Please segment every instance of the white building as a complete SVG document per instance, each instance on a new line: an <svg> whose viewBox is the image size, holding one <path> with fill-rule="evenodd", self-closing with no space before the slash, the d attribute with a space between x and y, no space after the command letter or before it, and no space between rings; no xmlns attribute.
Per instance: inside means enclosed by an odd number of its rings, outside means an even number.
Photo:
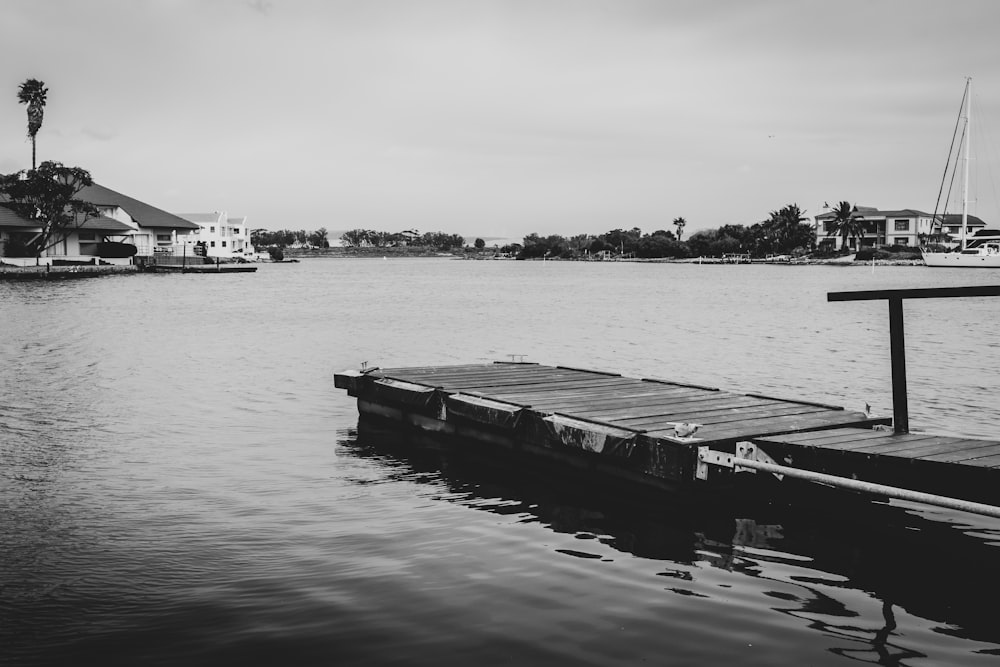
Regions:
<svg viewBox="0 0 1000 667"><path fill-rule="evenodd" d="M878 247L889 245L919 247L923 240L931 236L940 225L935 225L933 215L914 209L880 210L874 207L854 206L852 210L852 217L861 222L863 232L860 238L851 237L847 239L848 246L853 252L865 247ZM836 235L830 236L836 214L832 211L816 216L817 247L829 249L839 248L843 239ZM976 225L970 220L970 227Z"/></svg>
<svg viewBox="0 0 1000 667"><path fill-rule="evenodd" d="M80 190L76 198L96 205L102 219L109 219L123 224L112 233L103 235L106 239L134 244L137 248L137 257L153 257L173 254L177 247L183 247L196 229L197 225L165 211L96 183ZM88 236L81 232L80 239L81 246L101 240L95 235Z"/></svg>
<svg viewBox="0 0 1000 667"><path fill-rule="evenodd" d="M256 258L252 244L246 217L230 218L225 211L209 213L187 213L177 214L182 218L199 226L190 240L191 244L204 243L206 256L227 259L242 259L251 260Z"/></svg>

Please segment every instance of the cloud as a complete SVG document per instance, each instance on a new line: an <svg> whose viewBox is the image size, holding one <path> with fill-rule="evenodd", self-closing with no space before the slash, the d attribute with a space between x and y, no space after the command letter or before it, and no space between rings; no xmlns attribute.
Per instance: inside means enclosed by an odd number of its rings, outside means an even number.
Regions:
<svg viewBox="0 0 1000 667"><path fill-rule="evenodd" d="M109 131L104 129L100 129L85 127L81 129L81 134L97 141L104 142L112 141L118 136L116 132Z"/></svg>
<svg viewBox="0 0 1000 667"><path fill-rule="evenodd" d="M259 13L266 15L270 13L274 6L273 3L266 0L246 0L246 6Z"/></svg>

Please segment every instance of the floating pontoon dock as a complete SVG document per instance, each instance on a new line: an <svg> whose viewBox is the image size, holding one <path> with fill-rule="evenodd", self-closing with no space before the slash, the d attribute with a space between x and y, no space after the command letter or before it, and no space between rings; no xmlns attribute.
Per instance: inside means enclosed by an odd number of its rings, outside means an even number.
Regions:
<svg viewBox="0 0 1000 667"><path fill-rule="evenodd" d="M653 487L675 489L729 479L739 471L762 471L924 502L935 502L931 495L944 496L938 504L1000 517L1000 503L1000 441L909 433L902 334L902 298L1000 295L1000 288L955 288L947 289L830 294L830 301L884 298L890 301L894 413L895 419L846 410L838 406L753 394L746 394L652 378L636 379L599 371L519 362L432 367L351 370L335 375L335 385L357 399L361 419L386 423L404 433L427 435L460 448L483 447L538 456L572 469L583 468Z"/></svg>

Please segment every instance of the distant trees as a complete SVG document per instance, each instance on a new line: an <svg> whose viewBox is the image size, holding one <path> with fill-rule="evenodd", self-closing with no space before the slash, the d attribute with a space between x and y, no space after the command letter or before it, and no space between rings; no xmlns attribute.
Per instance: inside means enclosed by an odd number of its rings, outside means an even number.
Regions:
<svg viewBox="0 0 1000 667"><path fill-rule="evenodd" d="M768 219L751 227L750 234L752 242L751 253L757 256L763 256L769 254L790 254L797 250L806 251L814 245L815 237L812 225L804 222L808 219L798 205L793 203L777 211L772 211Z"/></svg>
<svg viewBox="0 0 1000 667"><path fill-rule="evenodd" d="M306 241L310 246L318 248L329 248L329 242L327 237L328 233L326 229L321 227L317 230L307 235L307 239Z"/></svg>
<svg viewBox="0 0 1000 667"><path fill-rule="evenodd" d="M752 244L750 229L743 225L725 225L717 229L701 231L695 233L690 236L686 244L691 256L720 256L733 253L748 253Z"/></svg>
<svg viewBox="0 0 1000 667"><path fill-rule="evenodd" d="M28 132L32 145L32 169L36 169L36 136L42 125L48 90L42 81L31 78L21 84L18 93L18 99L19 103L27 105Z"/></svg>
<svg viewBox="0 0 1000 667"><path fill-rule="evenodd" d="M465 240L462 235L443 232L426 232L420 236L413 231L394 233L382 231L359 229L354 229L342 234L341 239L346 245L354 247L390 247L403 245L432 248L436 250L447 251L465 246Z"/></svg>
<svg viewBox="0 0 1000 667"><path fill-rule="evenodd" d="M544 235L533 233L523 236L523 243L494 247L496 252L516 254L520 259L571 259L584 258L602 253L643 258L681 258L695 256L721 256L725 254L738 253L760 257L770 254L801 254L812 250L815 244L815 231L802 209L796 204L792 203L770 213L767 219L749 226L738 224L724 225L716 229L699 231L682 240L688 223L684 217L676 217L672 223L677 232L661 228L645 235L639 227L613 229L600 234L578 234L568 237L557 234ZM381 248L407 246L447 252L465 248L464 236L439 231L420 233L416 230L390 232L358 228L341 233L340 239L346 246ZM319 246L328 241L326 230L322 228L313 233L305 232L254 230L252 236L254 245L286 247L298 242ZM472 246L481 251L487 246L483 238L476 238Z"/></svg>

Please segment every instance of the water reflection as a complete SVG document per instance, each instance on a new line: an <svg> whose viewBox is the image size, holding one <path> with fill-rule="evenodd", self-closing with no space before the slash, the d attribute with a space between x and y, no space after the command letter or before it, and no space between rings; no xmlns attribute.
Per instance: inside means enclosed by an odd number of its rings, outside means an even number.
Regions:
<svg viewBox="0 0 1000 667"><path fill-rule="evenodd" d="M580 547L553 549L562 555L598 563L615 561L609 550L660 563L656 573L667 592L690 598L719 598L719 589L733 589L731 604L751 606L758 615L765 603L741 599L750 592L735 593L748 582L769 602L766 606L786 621L770 620L786 629L793 624L814 631L830 654L849 660L885 665L898 665L953 650L964 659L998 654L1000 631L991 615L982 613L1000 594L1000 584L994 575L1000 526L994 521L848 497L837 501L785 497L779 501L749 492L718 502L682 496L644 496L640 498L604 493L577 480L557 480L530 472L513 461L491 460L487 464L447 450L414 450L390 432L364 428L361 434L343 434L339 441L347 455L377 461L387 471L383 481L404 480L434 487L431 498L517 519L577 538ZM711 571L722 571L739 577L721 585Z"/></svg>

